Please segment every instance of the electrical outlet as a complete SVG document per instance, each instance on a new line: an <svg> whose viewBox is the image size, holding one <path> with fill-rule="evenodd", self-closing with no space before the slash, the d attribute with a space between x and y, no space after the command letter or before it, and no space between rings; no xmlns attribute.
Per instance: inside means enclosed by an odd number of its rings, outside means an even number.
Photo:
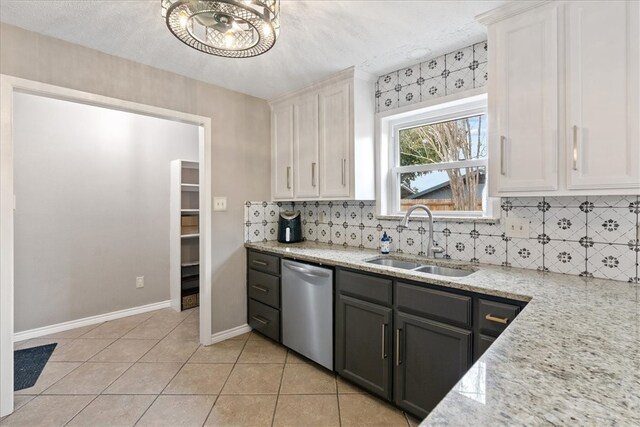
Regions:
<svg viewBox="0 0 640 427"><path fill-rule="evenodd" d="M505 219L505 236L511 238L529 238L529 221L526 219L519 218L515 216L510 216Z"/></svg>
<svg viewBox="0 0 640 427"><path fill-rule="evenodd" d="M324 223L326 218L324 217L326 216L324 211L321 211L317 214L319 214L318 220L320 223Z"/></svg>
<svg viewBox="0 0 640 427"><path fill-rule="evenodd" d="M636 240L639 241L640 241L640 223L637 224L636 236Z"/></svg>
<svg viewBox="0 0 640 427"><path fill-rule="evenodd" d="M144 288L144 276L138 276L140 277L136 277L136 288Z"/></svg>
<svg viewBox="0 0 640 427"><path fill-rule="evenodd" d="M227 209L227 198L225 197L214 197L213 200L213 210L216 211L226 211Z"/></svg>

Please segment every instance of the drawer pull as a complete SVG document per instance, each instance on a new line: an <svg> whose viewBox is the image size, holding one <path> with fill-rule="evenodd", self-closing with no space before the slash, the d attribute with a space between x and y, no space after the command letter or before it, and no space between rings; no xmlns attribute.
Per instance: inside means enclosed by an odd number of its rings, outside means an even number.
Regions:
<svg viewBox="0 0 640 427"><path fill-rule="evenodd" d="M261 317L262 316L254 315L256 316L252 316L252 319L256 321L265 325L267 325L271 322L270 321Z"/></svg>
<svg viewBox="0 0 640 427"><path fill-rule="evenodd" d="M269 289L259 285L252 285L252 289L253 288L257 290L262 292L267 293L269 292Z"/></svg>
<svg viewBox="0 0 640 427"><path fill-rule="evenodd" d="M257 260L253 260L252 263L255 264L266 267L267 265L268 267L268 263L264 261Z"/></svg>
<svg viewBox="0 0 640 427"><path fill-rule="evenodd" d="M383 322L382 327L382 337L381 352L382 358L383 360L387 358L386 349L386 328L387 324Z"/></svg>
<svg viewBox="0 0 640 427"><path fill-rule="evenodd" d="M503 324L507 324L509 320L508 318L505 318L494 316L491 314L487 314L485 317L485 319L489 321L498 323Z"/></svg>
<svg viewBox="0 0 640 427"><path fill-rule="evenodd" d="M401 364L400 351L400 338L402 329L397 329L396 332L396 366L398 366Z"/></svg>

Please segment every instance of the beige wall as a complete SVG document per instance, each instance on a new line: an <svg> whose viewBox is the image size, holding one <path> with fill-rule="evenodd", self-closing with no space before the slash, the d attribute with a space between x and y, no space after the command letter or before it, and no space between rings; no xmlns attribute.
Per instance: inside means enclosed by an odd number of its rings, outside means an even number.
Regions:
<svg viewBox="0 0 640 427"><path fill-rule="evenodd" d="M139 103L210 117L212 121L212 135L213 195L228 196L228 211L213 213L213 250L212 331L217 332L246 323L245 256L243 245L243 201L269 199L270 140L269 135L269 108L266 101L79 46L0 23L0 73Z"/></svg>

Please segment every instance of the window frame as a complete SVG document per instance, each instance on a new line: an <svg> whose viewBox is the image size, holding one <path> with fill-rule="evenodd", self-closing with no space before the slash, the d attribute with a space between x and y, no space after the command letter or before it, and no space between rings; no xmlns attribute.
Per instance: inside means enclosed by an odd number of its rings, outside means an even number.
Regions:
<svg viewBox="0 0 640 427"><path fill-rule="evenodd" d="M404 110L395 116L380 117L380 150L382 151L386 142L386 155L381 157L379 185L386 188L380 194L384 200L378 207L378 215L383 216L403 216L406 212L401 210L400 187L400 177L402 173L465 168L466 167L484 167L487 181L483 190L481 211L434 211L434 217L453 218L475 218L492 217L495 201L488 197L488 179L489 157L487 139L487 157L480 159L466 160L419 165L400 166L399 132L405 129L480 115L484 115L489 126L487 97L484 93L476 96L459 97L451 101L432 102L425 108Z"/></svg>

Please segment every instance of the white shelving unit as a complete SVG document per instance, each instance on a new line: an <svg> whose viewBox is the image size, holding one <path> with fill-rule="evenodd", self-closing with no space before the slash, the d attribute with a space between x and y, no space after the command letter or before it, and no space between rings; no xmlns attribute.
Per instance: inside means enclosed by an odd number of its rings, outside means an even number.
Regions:
<svg viewBox="0 0 640 427"><path fill-rule="evenodd" d="M199 202L199 162L178 159L171 162L170 221L170 285L171 307L177 311L197 306L199 299L199 250L200 236L199 221L200 217Z"/></svg>

